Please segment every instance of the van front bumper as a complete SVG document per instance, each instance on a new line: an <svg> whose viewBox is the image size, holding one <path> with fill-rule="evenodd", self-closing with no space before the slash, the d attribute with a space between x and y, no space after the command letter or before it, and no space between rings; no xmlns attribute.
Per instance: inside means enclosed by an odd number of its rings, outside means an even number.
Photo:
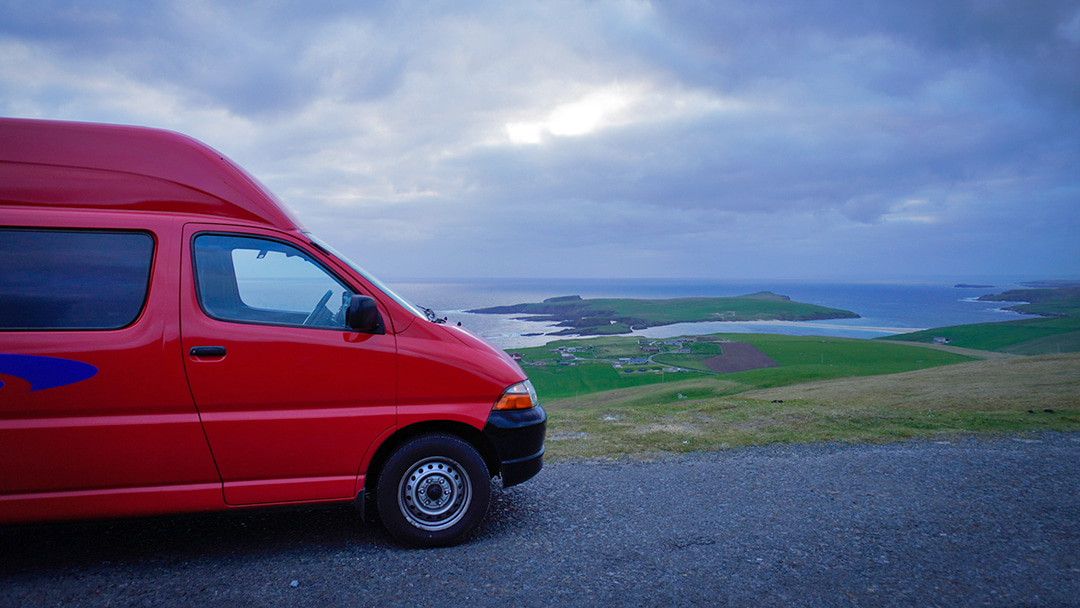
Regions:
<svg viewBox="0 0 1080 608"><path fill-rule="evenodd" d="M539 406L523 410L496 410L492 411L482 431L495 447L500 461L500 471L503 487L509 487L528 480L540 471L542 467L546 426L546 412Z"/></svg>

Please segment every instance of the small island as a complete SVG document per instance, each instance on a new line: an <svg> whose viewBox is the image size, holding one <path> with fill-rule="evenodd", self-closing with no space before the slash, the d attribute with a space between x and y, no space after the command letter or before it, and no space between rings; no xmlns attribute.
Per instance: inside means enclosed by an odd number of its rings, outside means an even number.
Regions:
<svg viewBox="0 0 1080 608"><path fill-rule="evenodd" d="M531 303L476 309L466 312L480 314L523 314L527 320L554 322L565 329L552 335L608 335L629 333L637 329L680 323L716 321L738 322L755 321L804 321L851 318L859 318L858 313L792 301L789 297L766 291L735 297L710 297L663 299L583 299L579 296L564 296L546 299L541 303Z"/></svg>

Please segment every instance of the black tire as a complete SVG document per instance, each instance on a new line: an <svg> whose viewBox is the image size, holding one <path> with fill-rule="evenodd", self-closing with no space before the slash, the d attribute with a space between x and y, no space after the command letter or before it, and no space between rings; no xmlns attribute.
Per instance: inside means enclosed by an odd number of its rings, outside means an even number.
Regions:
<svg viewBox="0 0 1080 608"><path fill-rule="evenodd" d="M459 438L447 435L422 435L409 440L394 451L379 474L376 491L376 506L384 526L400 542L419 547L440 547L460 543L474 531L486 513L489 504L491 479L486 464L475 448Z"/></svg>

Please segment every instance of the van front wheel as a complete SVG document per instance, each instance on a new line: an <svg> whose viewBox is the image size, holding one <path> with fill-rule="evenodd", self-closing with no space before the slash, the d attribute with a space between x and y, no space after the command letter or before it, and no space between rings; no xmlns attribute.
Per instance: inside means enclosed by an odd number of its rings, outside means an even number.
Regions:
<svg viewBox="0 0 1080 608"><path fill-rule="evenodd" d="M447 435L424 435L412 439L395 450L380 473L376 490L376 505L383 524L394 537L405 543L422 547L448 546L459 543L475 530L487 510L490 497L490 477L485 463L474 447L458 438Z"/></svg>

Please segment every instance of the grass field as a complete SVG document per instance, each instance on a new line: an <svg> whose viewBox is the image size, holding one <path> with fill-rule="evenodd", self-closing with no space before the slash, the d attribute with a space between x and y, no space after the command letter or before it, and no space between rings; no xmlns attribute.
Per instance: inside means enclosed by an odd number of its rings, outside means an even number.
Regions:
<svg viewBox="0 0 1080 608"><path fill-rule="evenodd" d="M725 395L732 387L727 379L697 378L660 385L598 393L585 398L556 400L545 404L550 414L547 447L549 460L607 457L649 457L668 452L711 450L782 442L857 441L883 442L918 437L941 437L971 433L1013 433L1080 430L1080 353L970 362L893 374L797 384Z"/></svg>
<svg viewBox="0 0 1080 608"><path fill-rule="evenodd" d="M896 343L852 339L760 334L719 334L682 345L690 350L689 354L656 353L652 355L654 363L615 366L620 358L645 357L637 338L609 337L559 341L543 347L515 350L522 358L522 366L544 401L583 396L595 392L701 379L700 385L709 394L734 394L751 390L819 380L896 373L970 361L971 357ZM699 361L722 353L723 343L718 340L732 340L750 343L778 363L779 367L719 375L710 373ZM669 371L675 367L691 371Z"/></svg>
<svg viewBox="0 0 1080 608"><path fill-rule="evenodd" d="M995 323L954 326L879 338L875 341L903 342L908 341L930 343L936 338L947 338L951 345L967 348L1027 355L1080 352L1080 316L1067 317L1037 318Z"/></svg>

